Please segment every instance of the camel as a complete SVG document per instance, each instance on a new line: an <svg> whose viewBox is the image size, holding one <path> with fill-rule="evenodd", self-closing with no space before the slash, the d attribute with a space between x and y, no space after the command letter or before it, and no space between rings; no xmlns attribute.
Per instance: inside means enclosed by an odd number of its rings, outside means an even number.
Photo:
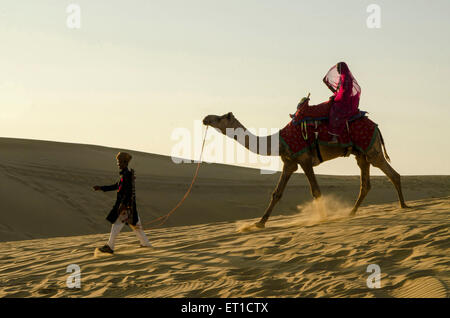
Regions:
<svg viewBox="0 0 450 318"><path fill-rule="evenodd" d="M271 196L271 200L262 217L255 225L259 228L264 228L276 204L281 198L285 188L292 174L298 169L298 164L302 168L309 182L313 198L316 200L321 197L321 192L314 173L313 167L319 165L320 163L340 157L348 156L346 149L340 147L323 145L318 146L322 161L321 161L314 147L298 156L294 157L290 150L280 142L278 152L272 153L271 148L271 140L276 140L279 136L279 132L269 136L256 136L246 129L234 116L232 111L222 116L212 115L206 116L203 120L203 124L214 128L223 134L236 140L249 150L262 155L276 155L280 156L283 163L282 172L277 185ZM405 202L402 191L400 176L388 163L389 158L387 154L382 136L380 131L376 128L376 134L374 143L367 153L362 153L355 149L351 149L351 153L356 157L356 160L361 172L360 179L360 191L356 202L349 215L353 217L369 191L371 187L370 180L370 164L382 170L394 185L397 192L401 208L408 208ZM245 138L238 138L237 135L229 136L226 131L229 128L236 129L241 128L245 133ZM256 142L256 148L250 145L251 138L255 138ZM260 145L267 145L264 150Z"/></svg>

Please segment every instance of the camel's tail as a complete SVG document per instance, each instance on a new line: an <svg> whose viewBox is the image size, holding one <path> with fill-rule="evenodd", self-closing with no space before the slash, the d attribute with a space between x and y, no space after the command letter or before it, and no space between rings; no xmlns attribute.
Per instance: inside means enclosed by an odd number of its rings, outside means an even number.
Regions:
<svg viewBox="0 0 450 318"><path fill-rule="evenodd" d="M383 147L384 155L386 159L390 164L390 161L391 163L390 158L387 153L385 145L380 129L377 127L380 137L382 146Z"/></svg>

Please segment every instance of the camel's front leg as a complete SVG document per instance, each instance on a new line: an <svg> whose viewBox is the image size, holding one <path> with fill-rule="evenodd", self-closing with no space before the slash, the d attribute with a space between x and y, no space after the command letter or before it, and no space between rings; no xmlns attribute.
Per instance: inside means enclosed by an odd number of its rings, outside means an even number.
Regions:
<svg viewBox="0 0 450 318"><path fill-rule="evenodd" d="M305 158L300 161L300 164L304 172L304 173L308 180L310 185L311 193L314 199L317 199L321 197L321 192L313 170L312 160L310 156L305 155Z"/></svg>
<svg viewBox="0 0 450 318"><path fill-rule="evenodd" d="M270 216L271 213L275 205L281 198L288 181L293 173L298 169L297 164L293 162L289 162L284 164L282 173L279 180L276 188L272 195L270 203L260 221L254 225L260 228L264 228L265 224Z"/></svg>

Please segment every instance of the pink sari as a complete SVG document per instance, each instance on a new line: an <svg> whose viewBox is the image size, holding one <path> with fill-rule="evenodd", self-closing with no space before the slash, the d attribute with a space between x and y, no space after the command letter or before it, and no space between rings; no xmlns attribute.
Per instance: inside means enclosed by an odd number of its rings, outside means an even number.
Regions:
<svg viewBox="0 0 450 318"><path fill-rule="evenodd" d="M329 116L329 133L338 136L342 134L346 128L346 122L349 118L358 113L359 109L358 110L361 91L360 87L350 71L346 63L344 62L340 62L332 67L328 72L324 78L324 82L327 86L334 94ZM340 72L338 71L338 67L340 68Z"/></svg>

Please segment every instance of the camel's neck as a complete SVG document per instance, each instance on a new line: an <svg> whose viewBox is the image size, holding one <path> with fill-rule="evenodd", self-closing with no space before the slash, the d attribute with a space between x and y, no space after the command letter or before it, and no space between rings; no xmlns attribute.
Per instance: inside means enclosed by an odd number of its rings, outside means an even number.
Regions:
<svg viewBox="0 0 450 318"><path fill-rule="evenodd" d="M236 119L231 121L227 127L219 128L222 133L227 136L234 139L250 151L261 155L278 156L279 154L279 131L271 135L265 136L257 136L251 132L246 128Z"/></svg>

